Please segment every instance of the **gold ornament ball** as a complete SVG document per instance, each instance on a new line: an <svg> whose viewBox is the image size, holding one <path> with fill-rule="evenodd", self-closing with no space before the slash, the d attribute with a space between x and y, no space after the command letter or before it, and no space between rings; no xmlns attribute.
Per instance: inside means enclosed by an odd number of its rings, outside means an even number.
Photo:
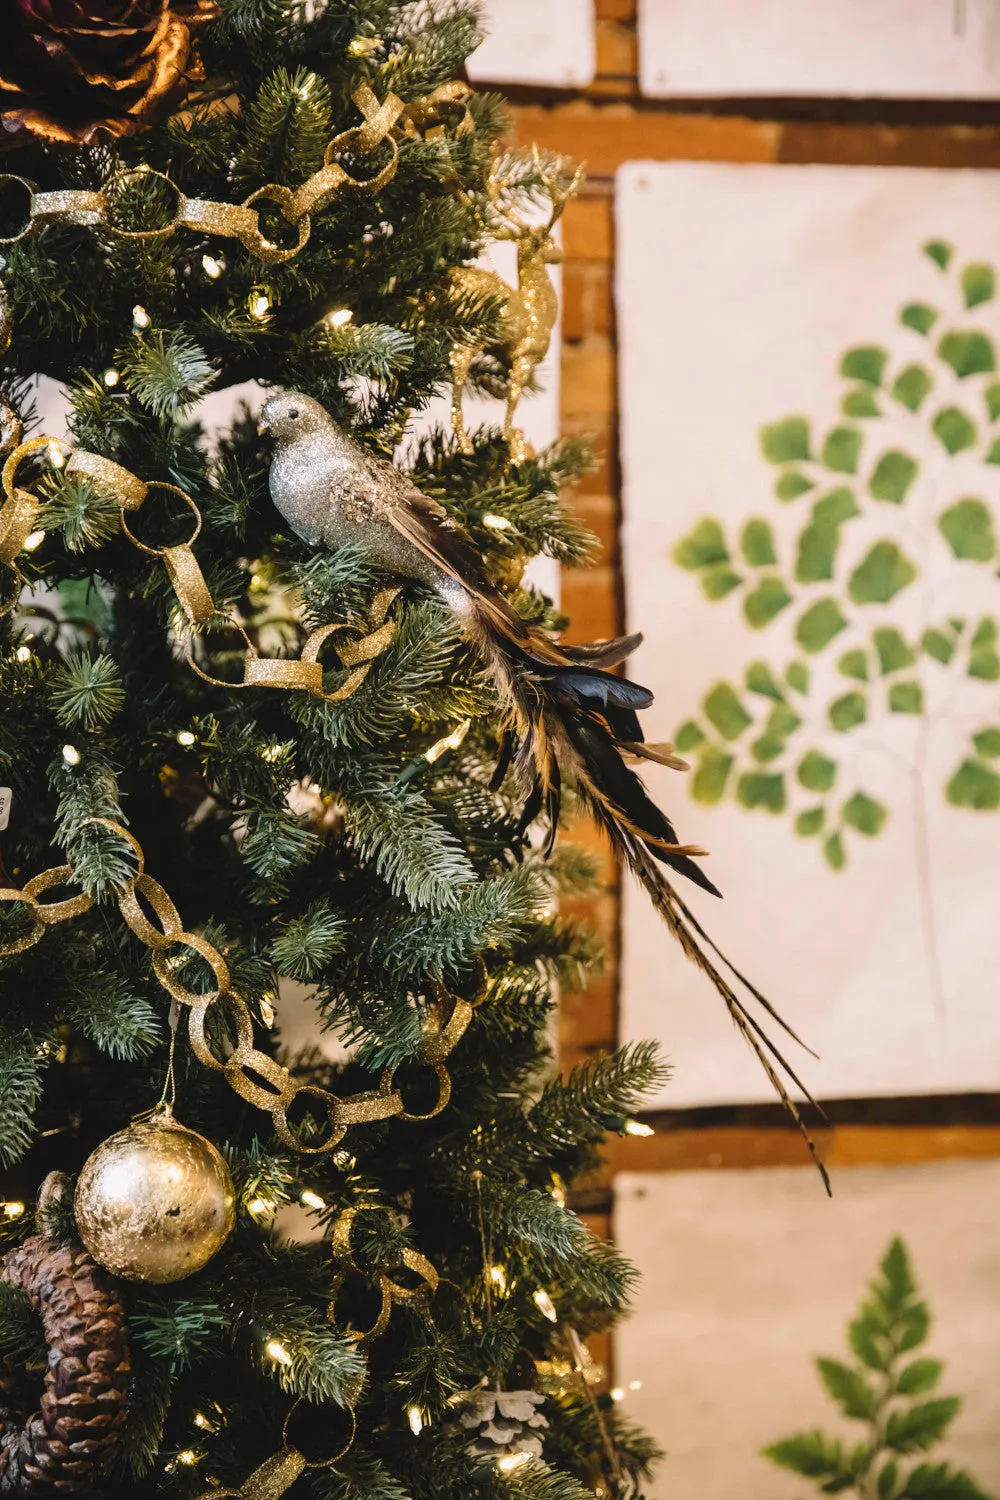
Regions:
<svg viewBox="0 0 1000 1500"><path fill-rule="evenodd" d="M195 1273L221 1248L235 1223L235 1195L229 1169L212 1142L179 1124L167 1110L109 1137L90 1155L77 1181L74 1212L82 1238L93 1258L110 1271L124 1278L157 1283L177 1282Z"/></svg>

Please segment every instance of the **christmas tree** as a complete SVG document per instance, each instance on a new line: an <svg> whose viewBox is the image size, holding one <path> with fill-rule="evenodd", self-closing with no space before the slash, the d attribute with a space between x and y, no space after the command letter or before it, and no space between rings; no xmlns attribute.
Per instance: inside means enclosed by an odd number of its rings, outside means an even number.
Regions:
<svg viewBox="0 0 1000 1500"><path fill-rule="evenodd" d="M564 623L521 573L534 553L575 564L591 543L557 494L588 465L584 444L563 440L535 457L516 429L431 427L406 446L406 424L457 376L472 389L511 394L501 337L503 287L469 268L486 240L549 229L575 183L569 164L542 152L503 154L503 102L461 82L462 62L480 39L474 5L230 0L123 6L93 0L64 26L43 5L20 7L0 66L3 408L0 579L0 1157L4 1170L0 1296L0 1493L156 1496L305 1494L371 1500L466 1495L567 1500L586 1493L638 1495L655 1453L596 1387L584 1340L626 1308L634 1272L567 1207L566 1190L663 1075L653 1047L638 1045L558 1078L548 1045L556 982L576 983L596 957L590 937L555 915L555 896L593 880L588 859L564 844L548 855L533 843L511 778L496 786L497 701L454 617L426 587L380 573L358 546L317 550L284 523L268 497L268 455L248 406L209 430L194 410L202 397L247 383L307 392L374 451L392 457L464 527L526 624L552 632ZM294 987L334 1049L288 1057L274 1016ZM39 374L65 387L70 441L56 441L32 413Z"/></svg>

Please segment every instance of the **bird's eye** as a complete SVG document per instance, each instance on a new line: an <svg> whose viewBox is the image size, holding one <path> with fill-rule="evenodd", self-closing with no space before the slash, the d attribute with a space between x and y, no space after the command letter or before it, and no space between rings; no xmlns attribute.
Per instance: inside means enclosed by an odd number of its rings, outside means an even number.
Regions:
<svg viewBox="0 0 1000 1500"><path fill-rule="evenodd" d="M289 410L288 415L290 419L297 419L299 415L299 408L293 408Z"/></svg>

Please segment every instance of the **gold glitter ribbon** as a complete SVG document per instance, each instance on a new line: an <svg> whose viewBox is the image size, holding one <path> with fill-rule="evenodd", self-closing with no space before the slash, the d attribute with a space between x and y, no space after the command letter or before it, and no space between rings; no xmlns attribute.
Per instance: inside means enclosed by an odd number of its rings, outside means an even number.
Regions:
<svg viewBox="0 0 1000 1500"><path fill-rule="evenodd" d="M238 1500L279 1500L306 1469L331 1468L348 1452L356 1437L356 1417L352 1407L346 1407L350 1420L350 1429L345 1443L336 1453L320 1460L309 1460L290 1439L290 1427L296 1412L302 1403L298 1401L290 1409L283 1426L283 1447L279 1452L268 1459L250 1476L238 1490L213 1486L197 1495L196 1500Z"/></svg>
<svg viewBox="0 0 1000 1500"><path fill-rule="evenodd" d="M375 659L390 645L396 624L386 617L400 590L397 586L380 590L373 599L365 625L347 622L324 625L308 635L298 658L261 658L242 624L233 615L217 608L193 549L202 527L202 516L194 500L176 485L160 481L144 481L119 464L83 449L70 449L65 473L85 477L99 493L118 501L122 531L136 549L162 562L190 630L184 652L189 665L206 683L233 690L255 687L307 692L326 701L343 701L362 685ZM16 485L18 469L27 458L52 444L64 453L66 445L44 435L20 444L8 457L2 469L3 501L0 505L0 564L6 564L14 575L13 592L0 603L0 615L13 609L24 581L14 562L35 526L40 506L35 496ZM175 495L193 514L192 532L184 543L155 548L143 542L131 531L129 516L140 509L152 491ZM244 643L243 680L235 683L211 676L195 660L196 632L218 621L237 633ZM334 649L348 676L338 689L324 693L320 651L332 636L347 633Z"/></svg>
<svg viewBox="0 0 1000 1500"><path fill-rule="evenodd" d="M421 1279L422 1284L413 1288L402 1286L383 1271L377 1274L374 1281L381 1294L381 1306L375 1321L367 1331L349 1330L343 1331L343 1336L362 1345L384 1333L390 1321L393 1304L412 1302L434 1294L439 1284L439 1274L427 1257L409 1247L404 1247L400 1257L402 1264ZM340 1265L332 1284L332 1294L327 1313L330 1322L335 1324L335 1306L336 1296L350 1271L363 1275L355 1261L351 1247L351 1231L359 1212L385 1212L379 1205L359 1205L346 1208L335 1222L331 1237L331 1251Z"/></svg>
<svg viewBox="0 0 1000 1500"><path fill-rule="evenodd" d="M263 185L239 205L186 196L168 175L143 167L117 171L97 190L64 190L40 192L30 179L11 173L0 174L0 189L20 185L27 198L25 225L15 234L0 238L0 246L13 244L37 234L50 223L101 228L122 239L140 241L164 237L183 227L199 233L237 239L250 254L267 264L279 264L294 258L309 241L312 215L323 211L344 189L375 195L393 178L398 165L397 122L407 106L392 92L380 103L368 85L362 83L351 96L365 123L336 135L325 148L323 166L294 191L280 184ZM174 197L173 211L167 223L144 229L125 229L115 222L116 199L133 183L159 181ZM296 244L282 248L266 236L259 224L259 204L274 206L297 234ZM389 161L369 178L355 178L337 159L345 153L370 157L384 144L389 148ZM424 100L409 107L418 111Z"/></svg>
<svg viewBox="0 0 1000 1500"><path fill-rule="evenodd" d="M145 853L135 836L110 819L92 818L86 821L109 829L130 845L138 864L137 873L113 889L121 916L136 937L151 951L153 972L166 993L189 1012L188 1034L192 1051L205 1068L221 1073L233 1091L257 1109L270 1113L280 1141L301 1154L320 1155L338 1147L349 1126L392 1118L408 1121L430 1119L447 1107L452 1084L445 1063L468 1026L474 1007L485 998L486 966L480 959L480 983L471 1003L450 995L441 985L434 988L434 1000L425 1007L418 1058L438 1076L438 1101L422 1116L407 1112L391 1068L382 1073L378 1087L342 1098L316 1085L298 1083L288 1069L254 1046L253 1020L248 1005L232 986L229 966L220 951L203 936L187 930L168 892L145 871ZM84 914L94 905L94 897L84 893L51 903L39 900L44 893L74 880L74 867L65 864L37 874L22 888L0 887L0 900L24 905L31 924L28 932L0 947L0 958L25 951L39 941L48 927ZM314 1100L327 1115L328 1135L320 1144L304 1144L288 1118L294 1103ZM205 993L188 988L177 977L177 968L190 953L205 960L215 985ZM417 1252L404 1252L403 1263L436 1286L436 1272ZM390 1282L391 1298L405 1300L408 1291ZM224 1040L213 1043L208 1031L223 1032ZM205 1026L211 1011L219 1027Z"/></svg>

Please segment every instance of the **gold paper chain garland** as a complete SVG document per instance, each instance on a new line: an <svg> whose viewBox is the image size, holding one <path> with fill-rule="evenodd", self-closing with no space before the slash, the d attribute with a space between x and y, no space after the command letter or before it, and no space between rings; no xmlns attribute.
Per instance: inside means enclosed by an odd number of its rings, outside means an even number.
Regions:
<svg viewBox="0 0 1000 1500"><path fill-rule="evenodd" d="M486 988L485 966L481 966L480 988L471 1002L451 995L441 986L435 986L435 1000L425 1008L418 1058L438 1076L438 1097L432 1108L421 1115L407 1111L392 1068L383 1071L377 1088L342 1098L321 1087L297 1082L289 1070L253 1045L253 1021L247 1004L232 987L229 967L219 950L201 935L186 930L166 889L145 872L145 855L137 839L116 821L95 817L86 821L107 827L131 846L139 865L138 872L113 890L124 921L152 954L152 968L159 983L178 1004L189 1008L189 1038L195 1056L207 1068L223 1073L231 1088L251 1105L271 1114L279 1140L302 1154L317 1155L336 1149L351 1125L392 1118L411 1122L431 1119L445 1109L451 1094L451 1077L444 1063L468 1027L474 1007L482 1001ZM0 958L24 951L38 942L48 927L82 915L95 904L87 892L53 903L38 900L45 892L73 880L73 866L63 865L36 874L23 888L0 888L0 900L24 904L33 923L30 932L0 947ZM327 1113L330 1137L317 1146L302 1143L289 1121L289 1110L297 1098L317 1100ZM211 970L216 988L201 994L181 984L174 973L180 959L168 951L179 946L199 955ZM217 1057L205 1032L209 1010L225 1002L227 1023L236 1038L226 1058ZM146 900L161 925L149 921L139 898Z"/></svg>
<svg viewBox="0 0 1000 1500"><path fill-rule="evenodd" d="M351 96L364 118L364 124L341 132L326 145L323 166L294 191L280 184L265 184L238 205L186 196L168 175L143 166L116 171L98 190L38 191L32 180L10 173L0 174L0 191L10 185L19 185L29 197L24 226L15 234L0 238L0 246L12 245L38 233L49 224L101 227L119 238L138 241L163 237L182 227L202 233L239 239L247 251L267 264L280 264L293 258L305 246L311 234L311 215L321 212L345 188L371 194L379 192L395 175L399 152L393 129L408 107L391 91L381 104L367 84L361 84ZM127 230L114 223L115 198L133 182L159 180L177 199L169 221L154 228ZM335 158L344 151L370 156L385 141L391 153L389 162L370 179L356 179ZM259 225L259 205L273 204L298 235L296 244L283 249L265 236ZM418 110L429 101L420 101L410 110Z"/></svg>
<svg viewBox="0 0 1000 1500"><path fill-rule="evenodd" d="M381 1307L373 1325L367 1331L345 1330L342 1336L362 1345L381 1335L387 1328L394 1303L414 1302L436 1292L440 1278L433 1264L418 1251L406 1246L400 1256L403 1266L421 1278L422 1284L414 1288L404 1287L382 1271L374 1278L381 1296ZM357 1215L365 1210L365 1204L345 1208L335 1223L331 1238L331 1247L334 1258L340 1263L333 1281L331 1300L328 1307L328 1320L336 1327L335 1310L336 1296L351 1270L361 1274L354 1259L351 1244L351 1231ZM379 1205L372 1204L368 1211L383 1211Z"/></svg>
<svg viewBox="0 0 1000 1500"><path fill-rule="evenodd" d="M66 464L66 474L82 476L119 502L121 528L135 549L162 561L191 630L185 645L186 660L195 672L211 685L228 688L267 687L289 691L305 691L325 701L342 701L351 695L365 679L375 658L391 643L396 625L385 616L401 590L396 586L379 590L370 605L367 634L360 626L344 622L325 625L308 635L298 659L261 657L238 619L216 607L192 547L201 530L202 516L194 501L175 485L159 481L144 482L121 465L84 449L72 449ZM17 469L28 456L52 445L61 452L65 445L44 435L20 444L8 457L2 471L4 499L0 507L0 559L13 573L13 592L0 605L0 615L14 608L23 580L15 560L34 529L40 506L38 498L16 484ZM130 529L127 515L139 509L152 490L175 494L194 514L193 532L186 543L166 547L152 547L139 540ZM194 633L215 621L221 621L243 638L246 647L242 682L228 682L207 674L194 658ZM350 674L340 687L329 693L323 691L323 668L318 655L331 636L347 630L358 637L336 646L337 656Z"/></svg>

